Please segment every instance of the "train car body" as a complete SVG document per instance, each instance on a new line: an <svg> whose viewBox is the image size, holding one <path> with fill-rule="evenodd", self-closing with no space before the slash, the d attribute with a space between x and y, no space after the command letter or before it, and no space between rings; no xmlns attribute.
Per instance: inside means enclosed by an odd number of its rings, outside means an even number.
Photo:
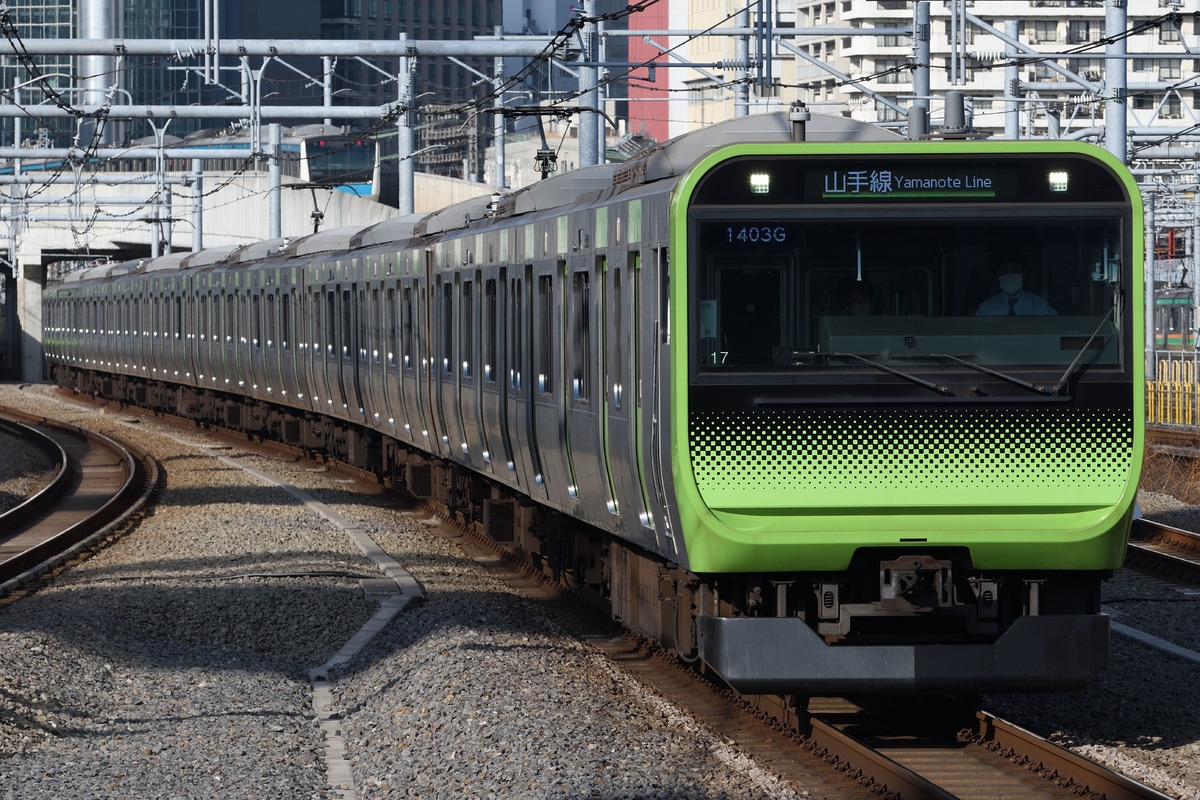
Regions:
<svg viewBox="0 0 1200 800"><path fill-rule="evenodd" d="M1117 161L1095 148L1067 142L904 142L848 121L816 117L803 129L780 114L721 124L660 146L623 165L580 169L503 197L352 230L93 269L46 288L46 351L51 373L64 386L172 411L335 454L430 496L558 578L607 598L614 614L746 691L794 694L1022 691L1078 688L1096 675L1107 659L1108 621L1099 608L1099 583L1122 563L1142 454L1141 208L1134 181ZM997 270L1016 260L1042 315L985 313Z"/></svg>
<svg viewBox="0 0 1200 800"><path fill-rule="evenodd" d="M279 163L282 174L308 186L334 189L377 200L381 197L381 153L378 141L364 135L318 124L312 124L283 129L279 148ZM260 151L256 153L249 129L215 130L205 129L182 138L169 136L163 144L167 148L186 148L195 150L236 151L235 155L207 160L203 168L210 172L242 172L254 165L258 158L265 166L267 159ZM161 170L187 173L193 170L192 158L167 158L160 160L156 157L129 157L118 159L103 159L92 157L86 163L90 169L109 172L155 173ZM60 159L21 159L21 171L25 173L48 172L55 173L70 172L72 164ZM153 137L133 142L132 147L157 148L158 142ZM16 166L0 164L0 175L13 174Z"/></svg>
<svg viewBox="0 0 1200 800"><path fill-rule="evenodd" d="M1193 289L1189 286L1165 286L1155 291L1155 351L1178 351L1191 352L1196 349L1196 309Z"/></svg>

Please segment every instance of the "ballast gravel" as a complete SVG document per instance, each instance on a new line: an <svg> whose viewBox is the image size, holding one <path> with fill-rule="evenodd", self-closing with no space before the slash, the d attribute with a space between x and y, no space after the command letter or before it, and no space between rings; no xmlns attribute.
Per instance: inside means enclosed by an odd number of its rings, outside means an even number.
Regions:
<svg viewBox="0 0 1200 800"><path fill-rule="evenodd" d="M50 463L42 453L19 437L0 430L0 482L0 514L13 508L48 482L53 475Z"/></svg>
<svg viewBox="0 0 1200 800"><path fill-rule="evenodd" d="M797 795L692 719L651 694L563 632L533 603L511 593L421 517L405 512L386 496L364 496L319 471L226 448L220 454L252 465L306 491L355 523L421 582L428 601L394 620L358 657L328 675L353 777L353 789L327 780L325 742L313 711L308 672L330 660L379 607L360 590L359 580L381 575L344 534L279 488L267 486L180 439L209 443L202 434L162 430L152 421L64 402L51 387L0 385L0 403L65 419L132 442L155 455L168 477L155 511L124 537L24 599L0 607L0 788L14 796L34 798L444 798L771 798Z"/></svg>
<svg viewBox="0 0 1200 800"><path fill-rule="evenodd" d="M224 447L219 454L256 467L302 489L350 520L422 583L427 600L394 620L351 661L327 671L333 715L345 742L352 784L331 786L307 674L339 651L379 607L360 590L359 578L379 578L379 572L341 532L279 488L268 486L180 439L213 442L115 411L99 412L62 400L49 386L0 385L0 403L66 419L138 444L153 453L166 470L167 484L155 512L126 536L30 596L0 608L0 788L15 797L320 798L770 798L796 796L767 772L556 627L534 604L513 594L420 516L404 511L385 496L362 495L318 471ZM985 696L984 707L1178 798L1200 799L1200 673L1196 666L1115 634L1109 666L1097 682L1076 694ZM1104 587L1103 600L1116 621L1195 650L1198 595L1122 571ZM1200 511L1165 495L1141 495L1146 516L1193 529L1200 527Z"/></svg>

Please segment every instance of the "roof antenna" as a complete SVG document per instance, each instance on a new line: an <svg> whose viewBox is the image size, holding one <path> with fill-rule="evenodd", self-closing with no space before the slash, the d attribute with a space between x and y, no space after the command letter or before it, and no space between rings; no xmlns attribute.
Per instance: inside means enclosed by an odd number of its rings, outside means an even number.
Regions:
<svg viewBox="0 0 1200 800"><path fill-rule="evenodd" d="M944 136L959 137L968 133L969 129L966 123L964 96L961 90L948 90L945 95L943 125L942 132Z"/></svg>
<svg viewBox="0 0 1200 800"><path fill-rule="evenodd" d="M802 142L806 141L806 124L811 118L811 113L802 101L797 100L792 103L789 112L789 119L791 123L791 137L793 142Z"/></svg>

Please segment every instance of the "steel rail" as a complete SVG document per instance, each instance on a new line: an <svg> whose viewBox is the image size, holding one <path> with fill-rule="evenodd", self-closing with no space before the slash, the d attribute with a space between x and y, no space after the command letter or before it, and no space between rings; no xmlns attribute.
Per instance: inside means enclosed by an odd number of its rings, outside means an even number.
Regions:
<svg viewBox="0 0 1200 800"><path fill-rule="evenodd" d="M157 465L147 456L134 456L130 449L101 434L64 423L41 419L47 436L55 439L67 455L66 466L59 471L65 476L63 486L51 493L39 493L38 502L23 511L25 522L11 527L5 524L0 546L0 597L32 582L70 560L115 530L145 506L158 483ZM11 409L0 409L5 419L38 419Z"/></svg>

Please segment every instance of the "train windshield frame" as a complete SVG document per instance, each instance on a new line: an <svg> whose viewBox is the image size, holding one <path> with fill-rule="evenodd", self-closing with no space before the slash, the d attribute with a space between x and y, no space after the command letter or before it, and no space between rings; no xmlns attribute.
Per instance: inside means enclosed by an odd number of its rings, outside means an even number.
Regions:
<svg viewBox="0 0 1200 800"><path fill-rule="evenodd" d="M940 386L938 372L989 376L1021 394L1021 383L1041 385L1068 371L1128 381L1131 373L1129 294L1121 281L1133 259L1129 202L1119 181L1101 163L1073 154L1040 157L1023 154L1016 158L931 158L899 155L777 159L750 157L730 160L699 181L688 210L690 379L695 384L774 382L862 380Z"/></svg>
<svg viewBox="0 0 1200 800"><path fill-rule="evenodd" d="M319 185L337 185L355 183L366 183L372 180L376 156L376 143L368 138L331 136L327 137L310 137L304 141L310 182Z"/></svg>

